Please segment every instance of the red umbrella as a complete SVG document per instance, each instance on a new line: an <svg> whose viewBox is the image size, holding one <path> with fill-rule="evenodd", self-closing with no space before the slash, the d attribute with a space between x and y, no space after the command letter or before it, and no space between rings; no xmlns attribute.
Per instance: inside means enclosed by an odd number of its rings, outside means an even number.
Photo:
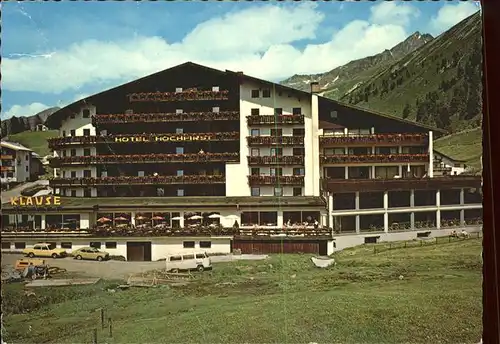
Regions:
<svg viewBox="0 0 500 344"><path fill-rule="evenodd" d="M117 217L116 216L115 221L128 221L128 219L124 217L120 216L121 217Z"/></svg>
<svg viewBox="0 0 500 344"><path fill-rule="evenodd" d="M163 220L166 218L159 216L155 216L151 219L154 220L159 220L157 221L162 220Z"/></svg>
<svg viewBox="0 0 500 344"><path fill-rule="evenodd" d="M98 219L97 222L101 223L113 221L111 219L104 217L102 217Z"/></svg>
<svg viewBox="0 0 500 344"><path fill-rule="evenodd" d="M138 220L144 220L149 219L147 217L140 215L138 216L136 216L135 219Z"/></svg>

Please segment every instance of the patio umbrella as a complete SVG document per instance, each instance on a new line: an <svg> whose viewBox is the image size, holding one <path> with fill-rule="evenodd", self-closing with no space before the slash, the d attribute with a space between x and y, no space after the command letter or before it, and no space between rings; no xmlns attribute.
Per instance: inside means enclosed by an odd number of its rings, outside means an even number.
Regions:
<svg viewBox="0 0 500 344"><path fill-rule="evenodd" d="M102 217L98 219L97 222L102 223L109 222L113 221L111 219L104 217Z"/></svg>
<svg viewBox="0 0 500 344"><path fill-rule="evenodd" d="M208 218L213 219L218 219L223 217L219 214L211 214L213 215L209 215Z"/></svg>
<svg viewBox="0 0 500 344"><path fill-rule="evenodd" d="M152 219L152 220L159 221L164 220L164 217L158 216L154 216Z"/></svg>
<svg viewBox="0 0 500 344"><path fill-rule="evenodd" d="M175 216L177 217L173 217L172 220L181 220L182 218L183 217Z"/></svg>
<svg viewBox="0 0 500 344"><path fill-rule="evenodd" d="M239 218L239 216L235 215L229 215L225 217L228 219L238 220Z"/></svg>
<svg viewBox="0 0 500 344"><path fill-rule="evenodd" d="M203 217L198 215L195 215L188 218L191 220L196 220L203 219Z"/></svg>
<svg viewBox="0 0 500 344"><path fill-rule="evenodd" d="M128 221L128 219L124 217L120 216L121 217L117 217L116 216L115 221Z"/></svg>
<svg viewBox="0 0 500 344"><path fill-rule="evenodd" d="M147 217L140 215L138 216L136 216L135 219L138 220L144 220L148 219ZM154 217L153 219L155 219Z"/></svg>

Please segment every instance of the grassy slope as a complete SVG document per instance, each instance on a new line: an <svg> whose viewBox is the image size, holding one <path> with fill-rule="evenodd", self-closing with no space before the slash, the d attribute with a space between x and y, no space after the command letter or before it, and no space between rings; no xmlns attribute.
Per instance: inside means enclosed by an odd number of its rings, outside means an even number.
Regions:
<svg viewBox="0 0 500 344"><path fill-rule="evenodd" d="M462 160L466 160L468 165L479 169L481 168L480 159L482 155L482 128L475 128L473 129L460 132L440 138L434 142L434 147L440 152L446 155Z"/></svg>
<svg viewBox="0 0 500 344"><path fill-rule="evenodd" d="M56 295L67 300L28 313L4 316L5 340L10 343L77 343L90 342L92 328L98 328L99 343L149 342L154 343L233 343L237 342L258 343L284 342L357 343L444 343L477 342L482 332L481 239L472 240L387 251L373 255L373 246L363 246L336 254L337 267L324 270L313 268L308 255L275 255L269 261L221 263L216 265L212 273L204 273L199 281L183 289L169 289L165 287L150 289L135 289L111 294L105 291L102 284L89 287L69 287L65 289L36 289L38 297ZM97 310L104 306L113 320L113 338L109 338L106 330L101 330ZM6 300L21 300L22 287L8 284L4 290ZM71 288L81 288L83 295L76 296Z"/></svg>
<svg viewBox="0 0 500 344"><path fill-rule="evenodd" d="M28 131L12 135L9 136L8 140L13 142L17 142L31 149L36 153L43 157L50 154L47 139L59 136L57 130L50 130L45 132L39 131L34 132Z"/></svg>

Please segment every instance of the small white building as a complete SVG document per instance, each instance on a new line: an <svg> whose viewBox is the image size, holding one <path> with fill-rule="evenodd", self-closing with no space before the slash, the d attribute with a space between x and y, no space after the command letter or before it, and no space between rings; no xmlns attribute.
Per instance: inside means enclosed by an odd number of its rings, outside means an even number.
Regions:
<svg viewBox="0 0 500 344"><path fill-rule="evenodd" d="M460 160L454 159L438 151L434 151L434 171L435 175L458 175L464 173L467 167L464 160Z"/></svg>
<svg viewBox="0 0 500 344"><path fill-rule="evenodd" d="M18 143L5 141L1 141L1 184L22 183L30 180L31 173L32 157L33 151L30 149Z"/></svg>

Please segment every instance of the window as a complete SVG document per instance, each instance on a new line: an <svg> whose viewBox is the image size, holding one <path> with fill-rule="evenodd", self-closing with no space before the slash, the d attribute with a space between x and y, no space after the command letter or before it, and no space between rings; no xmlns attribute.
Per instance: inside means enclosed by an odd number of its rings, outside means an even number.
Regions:
<svg viewBox="0 0 500 344"><path fill-rule="evenodd" d="M251 168L251 175L254 176L259 176L260 174L260 168Z"/></svg>
<svg viewBox="0 0 500 344"><path fill-rule="evenodd" d="M219 92L220 88L219 90L219 86L213 86L212 89L213 92Z"/></svg>
<svg viewBox="0 0 500 344"><path fill-rule="evenodd" d="M252 148L251 152L251 156L258 156L260 155L260 151L259 148Z"/></svg>
<svg viewBox="0 0 500 344"><path fill-rule="evenodd" d="M252 187L254 188L251 188L251 196L260 196L260 188L256 187Z"/></svg>
<svg viewBox="0 0 500 344"><path fill-rule="evenodd" d="M376 154L381 154L385 155L390 154L398 154L398 147L376 147Z"/></svg>
<svg viewBox="0 0 500 344"><path fill-rule="evenodd" d="M176 93L181 93L183 90L183 88L179 87L178 86L175 90Z"/></svg>
<svg viewBox="0 0 500 344"><path fill-rule="evenodd" d="M67 156L67 151L66 150L62 150L62 156L65 157Z"/></svg>
<svg viewBox="0 0 500 344"><path fill-rule="evenodd" d="M274 190L274 196L279 196L277 197L283 196L283 188L279 187L275 187Z"/></svg>
<svg viewBox="0 0 500 344"><path fill-rule="evenodd" d="M305 148L299 147L297 147L292 149L292 155L295 156L304 156L305 154Z"/></svg>
<svg viewBox="0 0 500 344"><path fill-rule="evenodd" d="M177 170L177 176L183 176L184 175L184 171L182 170Z"/></svg>
<svg viewBox="0 0 500 344"><path fill-rule="evenodd" d="M176 147L176 154L184 154L184 147Z"/></svg>
<svg viewBox="0 0 500 344"><path fill-rule="evenodd" d="M71 149L70 152L71 157L72 156L76 156L76 149Z"/></svg>
<svg viewBox="0 0 500 344"><path fill-rule="evenodd" d="M195 242L193 241L183 241L183 248L194 248L195 246Z"/></svg>
<svg viewBox="0 0 500 344"><path fill-rule="evenodd" d="M72 243L70 242L61 242L61 248L66 249L72 249Z"/></svg>
<svg viewBox="0 0 500 344"><path fill-rule="evenodd" d="M282 115L283 113L283 109L281 108L275 108L274 111L275 115Z"/></svg>
<svg viewBox="0 0 500 344"><path fill-rule="evenodd" d="M83 176L86 178L90 178L91 176L91 170L84 170L83 172Z"/></svg>
<svg viewBox="0 0 500 344"><path fill-rule="evenodd" d="M182 114L183 113L183 109L176 109L176 114Z"/></svg>
<svg viewBox="0 0 500 344"><path fill-rule="evenodd" d="M293 108L292 110L292 114L295 115L301 115L302 112L300 107L298 108Z"/></svg>
<svg viewBox="0 0 500 344"><path fill-rule="evenodd" d="M183 132L183 128L176 128L176 134L182 134Z"/></svg>
<svg viewBox="0 0 500 344"><path fill-rule="evenodd" d="M331 111L330 114L330 118L335 119L339 118L338 117L337 111Z"/></svg>
<svg viewBox="0 0 500 344"><path fill-rule="evenodd" d="M25 166L25 171L28 172L29 172L29 167L27 166Z"/></svg>
<svg viewBox="0 0 500 344"><path fill-rule="evenodd" d="M259 94L260 94L259 90L252 90L251 93L251 98L259 98Z"/></svg>
<svg viewBox="0 0 500 344"><path fill-rule="evenodd" d="M271 129L270 132L271 136L283 136L283 130L281 129Z"/></svg>
<svg viewBox="0 0 500 344"><path fill-rule="evenodd" d="M213 107L212 110L212 112L217 113L221 112L220 111L220 107Z"/></svg>
<svg viewBox="0 0 500 344"><path fill-rule="evenodd" d="M293 196L302 196L302 188L300 187L294 187L293 190Z"/></svg>
<svg viewBox="0 0 500 344"><path fill-rule="evenodd" d="M90 148L84 148L83 153L84 156L89 156L91 155L91 151Z"/></svg>
<svg viewBox="0 0 500 344"><path fill-rule="evenodd" d="M13 172L7 172L7 178L13 178Z"/></svg>
<svg viewBox="0 0 500 344"><path fill-rule="evenodd" d="M74 130L70 130L70 136L76 136L76 131Z"/></svg>
<svg viewBox="0 0 500 344"><path fill-rule="evenodd" d="M258 129L252 129L251 132L251 136L254 137L260 136L260 130Z"/></svg>
<svg viewBox="0 0 500 344"><path fill-rule="evenodd" d="M199 245L201 249L202 248L211 248L211 241L200 241ZM197 258L199 258L198 256Z"/></svg>
<svg viewBox="0 0 500 344"><path fill-rule="evenodd" d="M270 89L264 89L263 92L263 98L269 98L271 97L271 93Z"/></svg>
<svg viewBox="0 0 500 344"><path fill-rule="evenodd" d="M77 195L76 190L71 190L71 197L76 197Z"/></svg>
<svg viewBox="0 0 500 344"><path fill-rule="evenodd" d="M71 178L76 178L77 177L76 172L77 171L71 171L70 174Z"/></svg>
<svg viewBox="0 0 500 344"><path fill-rule="evenodd" d="M270 175L273 176L281 176L283 175L282 168L270 168Z"/></svg>
<svg viewBox="0 0 500 344"><path fill-rule="evenodd" d="M293 168L293 175L296 176L301 176L305 175L305 169L303 168Z"/></svg>
<svg viewBox="0 0 500 344"><path fill-rule="evenodd" d="M177 196L179 197L183 197L184 195L184 189L177 189Z"/></svg>
<svg viewBox="0 0 500 344"><path fill-rule="evenodd" d="M83 196L86 198L90 198L91 196L91 190L87 188L83 190Z"/></svg>
<svg viewBox="0 0 500 344"><path fill-rule="evenodd" d="M90 129L83 129L83 135L86 136L90 136Z"/></svg>
<svg viewBox="0 0 500 344"><path fill-rule="evenodd" d="M301 128L295 128L297 129L293 129L293 136L305 136L305 129Z"/></svg>
<svg viewBox="0 0 500 344"><path fill-rule="evenodd" d="M324 155L344 155L345 153L345 149L343 148L325 148L324 151Z"/></svg>
<svg viewBox="0 0 500 344"><path fill-rule="evenodd" d="M83 114L83 118L89 118L90 116L90 110L88 109L84 109L82 113Z"/></svg>
<svg viewBox="0 0 500 344"><path fill-rule="evenodd" d="M197 259L209 258L208 257L205 253L204 253L198 253L195 255ZM211 247L211 243L210 241L210 245Z"/></svg>
<svg viewBox="0 0 500 344"><path fill-rule="evenodd" d="M65 178L66 178L66 171L62 171L62 177Z"/></svg>
<svg viewBox="0 0 500 344"><path fill-rule="evenodd" d="M251 111L251 115L254 116L259 116L260 114L260 109L258 108L252 108Z"/></svg>
<svg viewBox="0 0 500 344"><path fill-rule="evenodd" d="M25 160L28 161L30 157L31 156L27 154L26 156L25 154Z"/></svg>
<svg viewBox="0 0 500 344"><path fill-rule="evenodd" d="M195 258L194 254L190 254L186 255L183 255L183 260L191 260Z"/></svg>
<svg viewBox="0 0 500 344"><path fill-rule="evenodd" d="M90 242L89 246L93 248L100 249L101 247L101 242Z"/></svg>
<svg viewBox="0 0 500 344"><path fill-rule="evenodd" d="M62 137L65 137L66 135L66 131L63 130L62 133Z"/></svg>
<svg viewBox="0 0 500 344"><path fill-rule="evenodd" d="M283 156L283 149L281 148L271 148L270 152L271 154L269 155L274 156Z"/></svg>
<svg viewBox="0 0 500 344"><path fill-rule="evenodd" d="M6 242L2 241L1 244L1 248L4 249L9 249L11 248L11 244L10 242Z"/></svg>
<svg viewBox="0 0 500 344"><path fill-rule="evenodd" d="M14 248L17 249L25 249L26 247L26 243L24 242L15 242L14 244Z"/></svg>
<svg viewBox="0 0 500 344"><path fill-rule="evenodd" d="M71 119L73 119L77 116L76 115L75 113L71 113L70 116Z"/></svg>
<svg viewBox="0 0 500 344"><path fill-rule="evenodd" d="M117 243L115 242L105 242L105 245L106 249L116 249L117 247Z"/></svg>

